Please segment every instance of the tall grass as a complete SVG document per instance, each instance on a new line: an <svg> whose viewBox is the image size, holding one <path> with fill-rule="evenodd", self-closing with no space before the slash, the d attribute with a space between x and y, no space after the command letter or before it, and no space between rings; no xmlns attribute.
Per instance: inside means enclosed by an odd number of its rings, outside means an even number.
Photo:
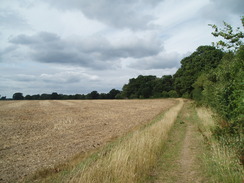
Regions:
<svg viewBox="0 0 244 183"><path fill-rule="evenodd" d="M213 131L217 126L217 124L212 117L212 115L211 111L205 108L198 108L197 111L198 116L200 120L198 124L200 129L203 135L207 137L209 145L210 150L206 152L203 157L203 161L205 166L205 169L207 173L210 177L211 182L234 183L242 183L244 179L244 171L243 167L240 163L239 159L237 156L235 149L229 146L225 145L227 143L225 143L220 140L216 140L213 135ZM227 139L222 139L226 141L230 141ZM230 137L226 135L226 138L230 138Z"/></svg>
<svg viewBox="0 0 244 183"><path fill-rule="evenodd" d="M211 110L203 107L199 107L201 108L197 108L197 114L198 116L201 120L202 121L198 123L198 127L201 132L204 136L205 137L209 140L213 139L212 138L212 133L216 127L216 124L214 119L213 118L213 114Z"/></svg>
<svg viewBox="0 0 244 183"><path fill-rule="evenodd" d="M141 181L145 179L148 174L149 170L154 166L157 160L163 144L167 138L169 132L176 118L178 113L181 109L184 101L180 100L179 104L173 107L168 111L167 111L162 119L150 126L144 129L140 130L134 132L131 137L120 143L112 149L106 154L93 163L89 165L77 173L69 182L75 183L79 182L80 183L109 183L113 182L120 183L132 183Z"/></svg>

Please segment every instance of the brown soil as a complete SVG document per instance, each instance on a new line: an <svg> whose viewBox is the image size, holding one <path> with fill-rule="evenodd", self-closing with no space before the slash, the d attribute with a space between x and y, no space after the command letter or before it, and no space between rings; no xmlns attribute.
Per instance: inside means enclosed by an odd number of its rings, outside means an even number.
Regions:
<svg viewBox="0 0 244 183"><path fill-rule="evenodd" d="M66 161L78 154L88 152L105 144L115 138L122 135L135 128L146 123L163 111L173 106L177 102L174 100L96 100L92 101L0 101L0 182L18 182L26 176L34 173L39 170L47 168L51 168L58 164Z"/></svg>

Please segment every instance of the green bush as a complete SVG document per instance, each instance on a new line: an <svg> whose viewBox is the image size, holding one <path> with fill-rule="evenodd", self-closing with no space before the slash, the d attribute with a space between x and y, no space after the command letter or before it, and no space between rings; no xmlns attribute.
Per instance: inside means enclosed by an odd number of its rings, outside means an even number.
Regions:
<svg viewBox="0 0 244 183"><path fill-rule="evenodd" d="M168 92L169 97L172 98L177 98L178 96L177 92L174 90L172 90Z"/></svg>

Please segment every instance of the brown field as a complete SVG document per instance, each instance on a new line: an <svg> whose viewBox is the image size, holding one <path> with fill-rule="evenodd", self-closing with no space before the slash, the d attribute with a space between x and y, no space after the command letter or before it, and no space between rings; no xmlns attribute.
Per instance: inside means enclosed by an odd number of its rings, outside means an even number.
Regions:
<svg viewBox="0 0 244 183"><path fill-rule="evenodd" d="M37 171L42 169L51 168L58 164L66 161L78 154L88 152L103 145L108 142L148 122L160 113L173 106L176 102L175 100L166 99L162 100L104 100L82 101L0 101L0 182L14 182L19 181L28 175L32 174Z"/></svg>

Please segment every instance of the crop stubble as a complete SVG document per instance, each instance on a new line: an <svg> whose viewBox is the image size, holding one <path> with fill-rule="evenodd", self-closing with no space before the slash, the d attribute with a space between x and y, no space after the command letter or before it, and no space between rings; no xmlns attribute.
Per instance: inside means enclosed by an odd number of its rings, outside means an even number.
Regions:
<svg viewBox="0 0 244 183"><path fill-rule="evenodd" d="M80 153L89 151L103 145L110 140L122 135L131 130L150 121L154 116L171 107L175 104L175 100L165 99L163 100L104 100L82 101L4 101L0 102L0 182L10 182L17 181L28 175L29 175L40 169L49 168L57 164L62 163Z"/></svg>

